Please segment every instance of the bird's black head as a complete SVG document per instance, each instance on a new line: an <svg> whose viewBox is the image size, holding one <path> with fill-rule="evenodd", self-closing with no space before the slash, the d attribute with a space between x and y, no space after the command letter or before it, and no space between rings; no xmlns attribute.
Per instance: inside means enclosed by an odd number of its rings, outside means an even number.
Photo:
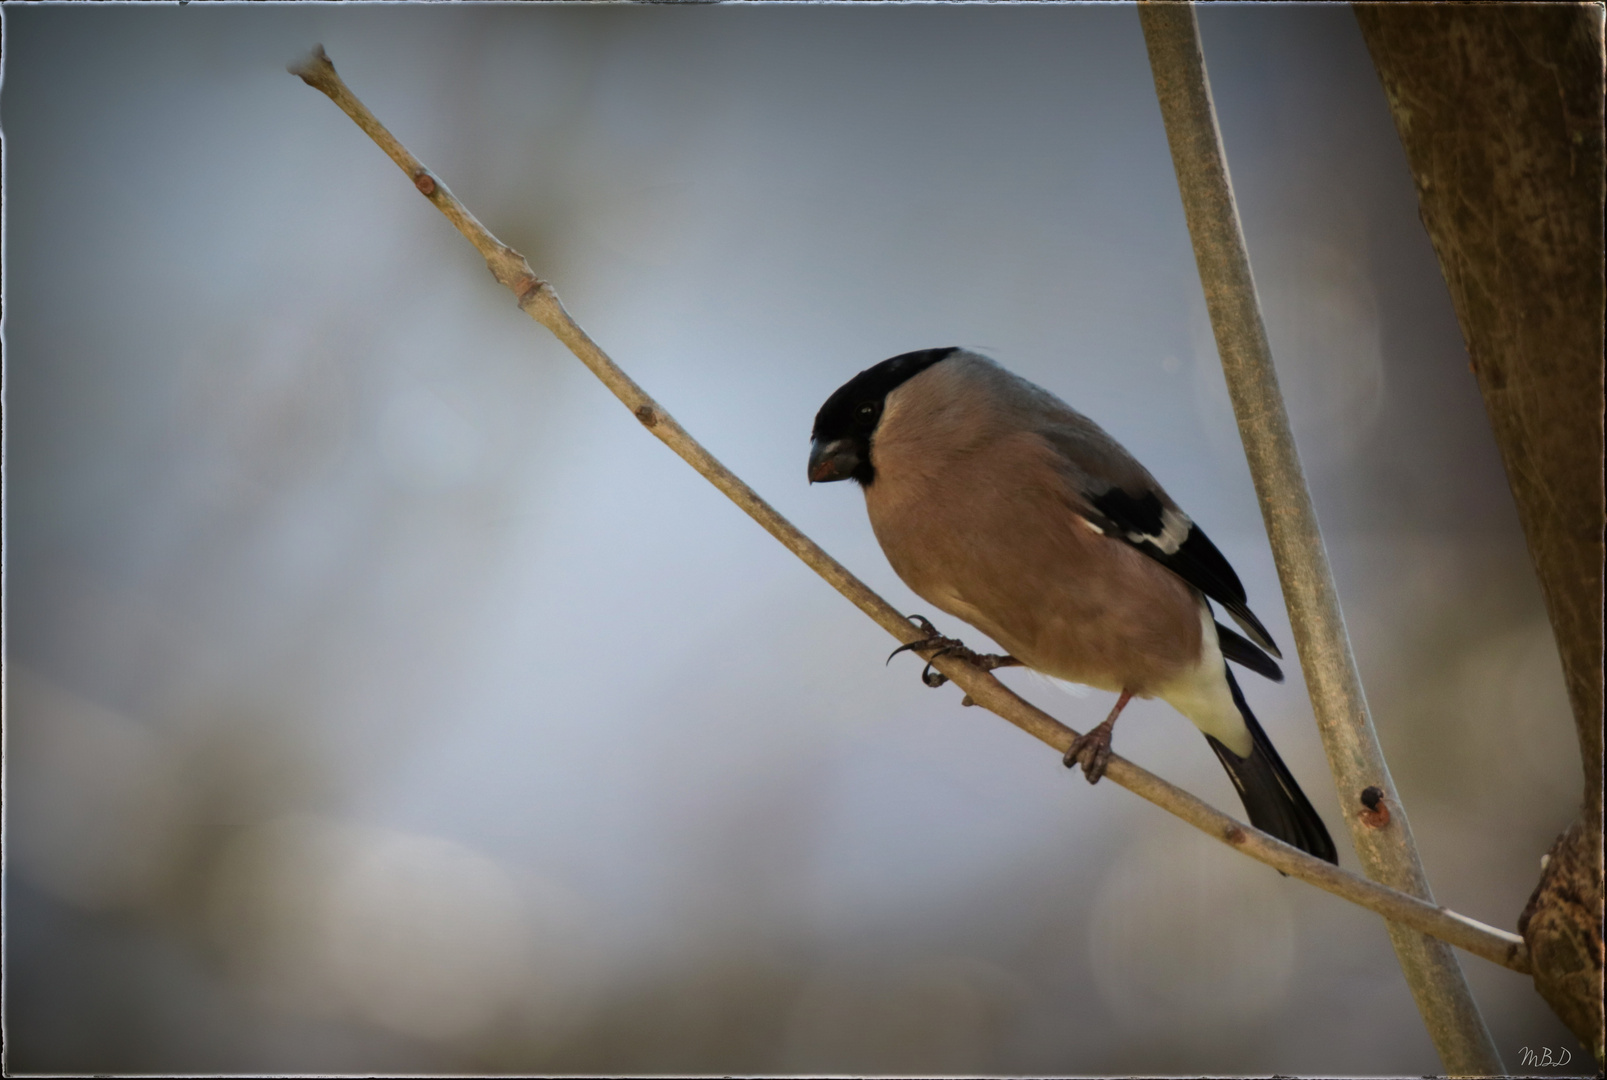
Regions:
<svg viewBox="0 0 1607 1080"><path fill-rule="evenodd" d="M898 355L861 372L831 395L818 412L814 423L808 473L810 482L828 482L852 478L863 486L872 483L875 475L870 456L871 436L880 421L887 395L909 379L958 351L956 347L914 351Z"/></svg>

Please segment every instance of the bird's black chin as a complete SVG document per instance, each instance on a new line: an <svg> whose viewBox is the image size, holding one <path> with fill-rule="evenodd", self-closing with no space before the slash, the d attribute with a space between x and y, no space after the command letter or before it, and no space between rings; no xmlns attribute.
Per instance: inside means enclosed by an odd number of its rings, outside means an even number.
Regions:
<svg viewBox="0 0 1607 1080"><path fill-rule="evenodd" d="M823 442L817 439L812 445L808 467L808 478L810 483L839 481L851 478L860 479L869 472L868 463L854 439L845 438Z"/></svg>

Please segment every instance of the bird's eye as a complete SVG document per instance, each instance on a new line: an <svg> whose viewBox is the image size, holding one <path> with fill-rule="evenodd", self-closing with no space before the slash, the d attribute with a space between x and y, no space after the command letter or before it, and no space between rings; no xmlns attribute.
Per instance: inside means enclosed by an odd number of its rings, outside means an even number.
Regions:
<svg viewBox="0 0 1607 1080"><path fill-rule="evenodd" d="M869 423L875 420L878 414L879 409L876 403L867 401L860 404L855 411L856 419L862 423Z"/></svg>

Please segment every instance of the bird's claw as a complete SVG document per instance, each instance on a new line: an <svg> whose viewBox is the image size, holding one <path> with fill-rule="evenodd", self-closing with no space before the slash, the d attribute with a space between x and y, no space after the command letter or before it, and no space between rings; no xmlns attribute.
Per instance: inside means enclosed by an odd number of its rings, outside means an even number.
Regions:
<svg viewBox="0 0 1607 1080"><path fill-rule="evenodd" d="M941 636L931 622L921 615L911 615L908 620L916 623L925 635L923 638L900 646L891 652L887 659L887 663L902 652L933 647L953 647L961 644L958 640Z"/></svg>
<svg viewBox="0 0 1607 1080"><path fill-rule="evenodd" d="M1080 764L1089 783L1096 783L1103 777L1112 754L1110 729L1102 724L1089 733L1076 738L1064 756L1064 765L1068 768L1074 768Z"/></svg>
<svg viewBox="0 0 1607 1080"><path fill-rule="evenodd" d="M931 661L945 655L957 657L985 671L992 671L998 668L1019 665L1020 661L1011 656L994 654L978 654L968 648L959 640L941 635L925 616L913 615L909 619L916 623L926 636L921 639L901 646L890 653L887 662L904 651L935 649L930 655L921 676L923 683L930 688L940 687L949 681L947 676L933 669Z"/></svg>

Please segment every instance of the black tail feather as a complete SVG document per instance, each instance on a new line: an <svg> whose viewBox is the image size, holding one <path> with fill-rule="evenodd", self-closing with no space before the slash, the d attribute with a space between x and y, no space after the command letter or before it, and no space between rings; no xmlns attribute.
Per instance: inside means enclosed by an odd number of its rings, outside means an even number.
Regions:
<svg viewBox="0 0 1607 1080"><path fill-rule="evenodd" d="M1213 737L1205 736L1237 788L1251 824L1277 838L1330 863L1338 863L1335 845L1322 821L1280 758L1248 706L1231 672L1225 665L1230 691L1253 739L1253 749L1248 757L1242 759Z"/></svg>

